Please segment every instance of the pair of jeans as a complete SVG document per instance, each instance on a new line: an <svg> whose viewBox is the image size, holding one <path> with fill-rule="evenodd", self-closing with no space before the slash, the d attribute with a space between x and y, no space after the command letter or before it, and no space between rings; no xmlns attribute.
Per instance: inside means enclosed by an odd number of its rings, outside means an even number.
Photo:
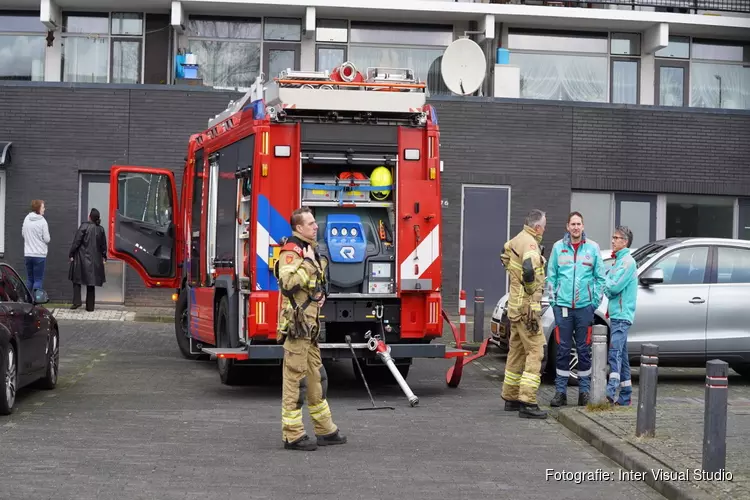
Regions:
<svg viewBox="0 0 750 500"><path fill-rule="evenodd" d="M25 257L25 262L27 273L27 279L26 283L27 287L32 294L35 289L42 289L44 274L45 270L46 258L42 257Z"/></svg>
<svg viewBox="0 0 750 500"><path fill-rule="evenodd" d="M556 373L555 384L556 392L565 394L570 373L570 353L573 340L575 338L578 360L579 392L589 392L590 388L591 364L591 343L592 327L595 308L591 305L581 308L566 308L554 305L553 309L556 325L555 332L557 344L556 355ZM565 315L563 309L567 311Z"/></svg>
<svg viewBox="0 0 750 500"><path fill-rule="evenodd" d="M628 331L632 323L626 320L612 319L610 329L610 344L608 354L608 360L610 371L606 393L608 399L620 405L626 406L631 404L632 389L631 373L628 354L627 341ZM619 398L616 400L616 393L619 386Z"/></svg>

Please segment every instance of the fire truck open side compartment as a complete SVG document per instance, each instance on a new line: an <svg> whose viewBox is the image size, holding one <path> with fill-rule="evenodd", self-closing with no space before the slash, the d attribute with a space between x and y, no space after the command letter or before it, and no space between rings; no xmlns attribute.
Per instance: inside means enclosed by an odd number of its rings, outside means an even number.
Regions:
<svg viewBox="0 0 750 500"><path fill-rule="evenodd" d="M245 96L209 121L208 129L190 138L179 207L177 202L174 176L170 171L135 167L112 167L110 253L134 267L148 286L176 288L175 332L184 357L216 356L222 381L229 384L240 378L242 365L281 364L284 349L276 340L277 319L281 298L274 273L284 238L292 235L290 216L300 206L310 207L318 224L318 251L327 264L328 295L319 315L323 326L319 343L323 359L352 358L348 338L363 365L381 365L370 338L382 339L404 378L413 358L462 358L470 352L437 342L443 331L439 134L435 109L426 103L425 85L416 81L409 69L369 68L365 76L347 62L330 73L286 71L266 84L259 77Z"/></svg>

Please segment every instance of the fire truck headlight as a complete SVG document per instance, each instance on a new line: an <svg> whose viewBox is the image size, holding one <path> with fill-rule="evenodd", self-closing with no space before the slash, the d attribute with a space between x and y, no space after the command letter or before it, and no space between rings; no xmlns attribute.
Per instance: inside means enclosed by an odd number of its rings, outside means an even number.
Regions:
<svg viewBox="0 0 750 500"><path fill-rule="evenodd" d="M405 149L404 152L404 156L405 160L419 160L420 158L420 150L418 149Z"/></svg>
<svg viewBox="0 0 750 500"><path fill-rule="evenodd" d="M275 148L274 153L276 157L290 157L291 155L291 146L287 145L276 145Z"/></svg>

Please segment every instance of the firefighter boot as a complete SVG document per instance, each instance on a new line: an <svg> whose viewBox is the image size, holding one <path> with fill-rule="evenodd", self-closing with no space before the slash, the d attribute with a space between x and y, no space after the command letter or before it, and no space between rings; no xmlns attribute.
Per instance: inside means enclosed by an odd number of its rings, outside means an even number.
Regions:
<svg viewBox="0 0 750 500"><path fill-rule="evenodd" d="M521 402L519 413L519 418L543 419L547 419L547 412L539 408L538 404L533 404L525 403Z"/></svg>
<svg viewBox="0 0 750 500"><path fill-rule="evenodd" d="M286 441L284 443L284 447L285 449L305 451L313 451L317 449L318 445L315 441L311 440L306 434L300 438L290 443Z"/></svg>
<svg viewBox="0 0 750 500"><path fill-rule="evenodd" d="M556 392L553 398L550 403L551 408L552 407L558 407L567 405L567 397L566 393L558 392Z"/></svg>
<svg viewBox="0 0 750 500"><path fill-rule="evenodd" d="M519 411L520 409L520 403L519 401L511 400L506 400L504 410L507 411Z"/></svg>
<svg viewBox="0 0 750 500"><path fill-rule="evenodd" d="M317 436L317 445L321 446L344 444L347 442L347 438L344 435L340 434L339 430L337 430L332 434L324 436Z"/></svg>

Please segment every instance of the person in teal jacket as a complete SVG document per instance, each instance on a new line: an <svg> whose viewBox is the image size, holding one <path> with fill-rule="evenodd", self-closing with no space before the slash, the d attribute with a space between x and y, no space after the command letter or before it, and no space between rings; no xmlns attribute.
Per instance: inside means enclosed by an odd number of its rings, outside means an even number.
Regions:
<svg viewBox="0 0 750 500"><path fill-rule="evenodd" d="M631 230L625 226L618 226L615 231L612 240L613 256L615 260L605 276L604 293L608 299L608 314L610 321L610 343L608 357L610 372L606 393L607 399L610 404L628 407L631 403L632 387L627 344L628 331L634 322L638 288L637 267L629 249L633 240L633 235ZM619 398L616 399L616 392L619 386Z"/></svg>
<svg viewBox="0 0 750 500"><path fill-rule="evenodd" d="M568 217L567 231L563 238L555 243L552 249L547 270L547 286L550 292L550 301L556 322L555 335L557 345L556 362L555 394L550 403L554 407L567 405L567 388L570 371L570 352L574 338L578 357L579 392L578 405L585 406L589 400L591 368L591 327L593 323L594 313L601 303L604 283L604 266L599 245L594 241L587 238L584 231L583 216L578 212L571 212Z"/></svg>

